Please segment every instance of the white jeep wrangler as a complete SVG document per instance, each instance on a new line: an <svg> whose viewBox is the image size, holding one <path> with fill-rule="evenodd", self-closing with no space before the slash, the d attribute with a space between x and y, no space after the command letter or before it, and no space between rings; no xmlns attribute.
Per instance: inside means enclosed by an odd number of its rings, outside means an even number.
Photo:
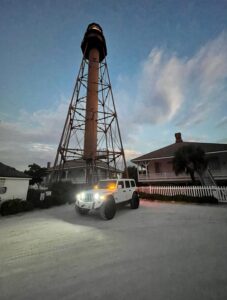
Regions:
<svg viewBox="0 0 227 300"><path fill-rule="evenodd" d="M82 215L86 214L90 211L98 210L101 217L106 220L110 220L114 217L116 210L116 204L123 203L130 203L132 209L137 209L139 206L139 196L136 190L136 185L134 179L108 179L104 180L100 180L98 184L91 190L88 190L77 194L76 199L75 208L78 213Z"/></svg>

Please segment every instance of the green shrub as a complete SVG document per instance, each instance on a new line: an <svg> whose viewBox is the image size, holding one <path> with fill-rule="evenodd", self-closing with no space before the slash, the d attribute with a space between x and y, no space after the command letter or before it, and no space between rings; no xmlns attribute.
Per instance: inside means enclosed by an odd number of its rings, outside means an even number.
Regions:
<svg viewBox="0 0 227 300"><path fill-rule="evenodd" d="M40 208L41 204L40 201L40 197L41 191L32 189L29 189L27 195L27 201L35 208Z"/></svg>
<svg viewBox="0 0 227 300"><path fill-rule="evenodd" d="M71 203L75 202L75 195L78 191L79 187L81 187L81 185L77 185L73 184L70 182L54 182L50 188L51 192L52 190L53 204L56 205L61 205L67 203Z"/></svg>
<svg viewBox="0 0 227 300"><path fill-rule="evenodd" d="M50 188L51 192L52 192L51 196L45 196L44 200L40 200L40 196L43 191L31 189L28 190L27 197L27 201L23 201L19 199L14 199L3 202L0 209L2 215L15 214L24 211L29 211L35 208L39 208L44 209L51 207L55 205L62 205L67 203L71 203L75 202L75 195L82 186L80 185L75 185L70 182L55 182Z"/></svg>
<svg viewBox="0 0 227 300"><path fill-rule="evenodd" d="M81 185L75 185L70 182L55 182L49 187L49 191L51 191L51 196L45 196L44 200L40 200L40 196L41 192L36 190L29 193L28 197L29 201L33 203L35 207L40 207L38 208L44 209L48 208L52 206L57 206L62 205L68 203L74 203L75 201L75 195L80 187L81 189Z"/></svg>
<svg viewBox="0 0 227 300"><path fill-rule="evenodd" d="M62 205L68 203L75 203L75 195L82 186L80 185L75 185L70 182L56 182L49 188L52 192L51 196L45 196L44 200L40 200L40 196L43 191L31 189L28 190L26 202L19 199L14 199L3 202L0 209L2 215L6 215L13 214L24 211L30 211L35 208L39 208L44 209L57 205Z"/></svg>
<svg viewBox="0 0 227 300"><path fill-rule="evenodd" d="M16 214L20 212L32 210L33 208L33 206L29 203L20 199L12 199L10 200L4 201L1 206L1 215L7 215Z"/></svg>
<svg viewBox="0 0 227 300"><path fill-rule="evenodd" d="M68 202L70 201L67 201L67 197L63 194L62 195L58 195L57 197L57 195L53 196L53 199L52 197L54 205L62 205L67 203Z"/></svg>
<svg viewBox="0 0 227 300"><path fill-rule="evenodd" d="M44 200L40 201L40 206L38 206L42 209L48 208L54 205L53 204L52 196L46 196Z"/></svg>
<svg viewBox="0 0 227 300"><path fill-rule="evenodd" d="M32 203L27 201L21 201L22 211L30 211L34 209L34 207Z"/></svg>
<svg viewBox="0 0 227 300"><path fill-rule="evenodd" d="M182 195L169 196L157 194L154 194L140 193L140 198L147 199L152 201L156 200L161 201L168 201L181 202L196 203L203 204L207 203L214 204L218 204L218 200L214 197L206 196L201 197L197 197Z"/></svg>

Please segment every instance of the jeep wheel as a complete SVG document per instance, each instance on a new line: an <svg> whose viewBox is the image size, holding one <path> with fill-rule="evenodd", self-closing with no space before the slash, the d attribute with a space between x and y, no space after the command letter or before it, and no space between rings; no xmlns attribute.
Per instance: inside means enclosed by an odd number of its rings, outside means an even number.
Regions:
<svg viewBox="0 0 227 300"><path fill-rule="evenodd" d="M111 197L105 201L100 208L100 214L101 218L105 220L109 220L113 218L116 212L116 205L114 199Z"/></svg>
<svg viewBox="0 0 227 300"><path fill-rule="evenodd" d="M81 208L76 205L75 208L76 212L81 215L87 215L89 211L88 209L82 208Z"/></svg>
<svg viewBox="0 0 227 300"><path fill-rule="evenodd" d="M132 209L137 209L139 206L140 200L138 194L134 192L132 196L132 200L131 198L130 203Z"/></svg>

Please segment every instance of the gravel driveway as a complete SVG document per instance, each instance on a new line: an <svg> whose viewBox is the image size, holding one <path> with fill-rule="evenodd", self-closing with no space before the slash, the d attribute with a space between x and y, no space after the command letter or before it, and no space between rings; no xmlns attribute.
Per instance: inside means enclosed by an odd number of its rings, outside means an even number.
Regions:
<svg viewBox="0 0 227 300"><path fill-rule="evenodd" d="M125 207L118 210L114 219L110 221L102 221L96 215L86 216L77 216L72 205L66 205L45 210L34 211L29 213L0 218L0 299L27 299L31 300L46 299L109 299L145 299L192 300L227 299L227 206L208 206L179 204L142 201L140 208L135 210Z"/></svg>

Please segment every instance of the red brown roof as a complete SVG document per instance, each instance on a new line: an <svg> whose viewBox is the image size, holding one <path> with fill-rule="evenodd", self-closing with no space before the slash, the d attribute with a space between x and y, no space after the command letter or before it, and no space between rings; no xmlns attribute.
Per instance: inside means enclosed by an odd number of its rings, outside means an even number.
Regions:
<svg viewBox="0 0 227 300"><path fill-rule="evenodd" d="M139 161L144 160L158 159L168 157L174 157L175 152L181 147L183 146L187 146L189 145L197 147L201 147L205 152L207 154L214 152L227 152L227 144L210 143L190 142L179 142L167 146L157 150L151 152L141 156L131 160L133 161L131 162L135 162Z"/></svg>

